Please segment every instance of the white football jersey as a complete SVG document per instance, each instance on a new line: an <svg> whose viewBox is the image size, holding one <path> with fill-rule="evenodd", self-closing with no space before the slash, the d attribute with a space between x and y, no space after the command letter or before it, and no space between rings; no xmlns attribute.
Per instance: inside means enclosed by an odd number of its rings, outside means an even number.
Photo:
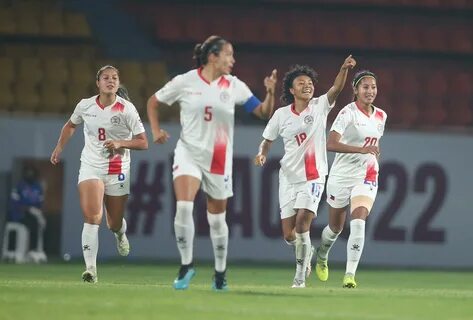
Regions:
<svg viewBox="0 0 473 320"><path fill-rule="evenodd" d="M379 142L384 132L387 115L383 110L376 107L370 116L365 111L358 107L356 103L352 102L343 108L337 116L332 126L331 131L335 131L341 135L341 143L353 146L362 147L373 145L379 146ZM366 181L377 182L379 170L379 165L376 157L372 154L348 153L336 153L336 155L330 171L331 176L347 177L355 179L363 179Z"/></svg>
<svg viewBox="0 0 473 320"><path fill-rule="evenodd" d="M280 162L283 171L287 179L291 183L295 183L312 180L316 180L323 183L328 172L326 145L326 127L327 117L334 104L330 105L326 93L318 98L314 98L309 102L308 107L299 114L294 108L294 104L278 108L268 123L263 133L263 138L267 140L273 141L280 135L283 139L285 153Z"/></svg>
<svg viewBox="0 0 473 320"><path fill-rule="evenodd" d="M81 162L98 169L105 174L119 174L130 168L130 150L124 148L111 154L103 145L106 140L129 140L135 135L145 132L145 130L135 106L130 102L118 96L113 104L106 106L101 105L97 95L90 98L82 99L77 105L70 119L73 124L78 125L84 122L84 132L85 144L81 156Z"/></svg>
<svg viewBox="0 0 473 320"><path fill-rule="evenodd" d="M219 175L230 175L232 170L234 123L235 105L243 105L248 112L252 111L261 103L252 93L245 83L231 75L224 75L210 83L201 76L201 69L194 69L184 74L176 76L155 94L158 101L169 105L179 102L180 108L180 120L182 128L178 145L182 144L197 164L204 170Z"/></svg>

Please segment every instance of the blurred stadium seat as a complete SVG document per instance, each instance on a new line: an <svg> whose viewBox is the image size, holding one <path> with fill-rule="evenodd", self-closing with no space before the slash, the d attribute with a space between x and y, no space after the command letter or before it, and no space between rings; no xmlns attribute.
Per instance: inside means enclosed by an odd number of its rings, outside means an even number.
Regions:
<svg viewBox="0 0 473 320"><path fill-rule="evenodd" d="M44 81L50 83L58 84L62 84L66 82L69 78L69 72L65 58L53 57L49 58L43 59Z"/></svg>
<svg viewBox="0 0 473 320"><path fill-rule="evenodd" d="M46 11L42 12L40 21L41 25L41 34L48 36L63 36L65 32L64 21L64 15L62 11L56 10Z"/></svg>
<svg viewBox="0 0 473 320"><path fill-rule="evenodd" d="M96 94L95 86L83 84L72 84L65 87L66 94L66 102L67 104L65 110L66 114L72 113L75 107L82 99L90 97Z"/></svg>
<svg viewBox="0 0 473 320"><path fill-rule="evenodd" d="M13 85L10 83L0 81L0 110L3 111L13 111L14 107L15 107L15 98L13 94Z"/></svg>
<svg viewBox="0 0 473 320"><path fill-rule="evenodd" d="M24 7L19 5L16 9L17 29L17 33L27 35L37 35L40 33L41 27L40 21L41 17L41 11L35 6L31 7L27 6Z"/></svg>
<svg viewBox="0 0 473 320"><path fill-rule="evenodd" d="M16 21L13 10L9 8L5 8L0 6L0 34L15 34L17 31L16 25Z"/></svg>
<svg viewBox="0 0 473 320"><path fill-rule="evenodd" d="M88 23L85 16L82 14L71 12L66 12L64 18L64 31L65 35L73 37L82 37L87 38L91 37L91 31Z"/></svg>
<svg viewBox="0 0 473 320"><path fill-rule="evenodd" d="M38 87L37 83L24 81L18 81L14 86L15 103L14 110L22 112L34 112L38 111L40 104L41 99L39 95Z"/></svg>
<svg viewBox="0 0 473 320"><path fill-rule="evenodd" d="M70 81L71 85L75 86L79 85L79 86L83 85L85 86L89 84L94 82L95 78L95 71L92 69L90 61L85 59L71 59L68 61L69 67Z"/></svg>
<svg viewBox="0 0 473 320"><path fill-rule="evenodd" d="M41 61L39 58L27 57L21 59L18 61L19 65L17 79L18 82L23 83L30 83L35 85L44 78L43 71L41 65Z"/></svg>
<svg viewBox="0 0 473 320"><path fill-rule="evenodd" d="M14 59L13 59L9 57L0 57L0 83L5 83L3 84L11 85L14 81L16 77L15 63Z"/></svg>
<svg viewBox="0 0 473 320"><path fill-rule="evenodd" d="M67 105L67 99L64 88L64 84L60 83L50 82L45 81L41 83L40 90L40 99L41 97L40 106L40 112L55 113L63 113Z"/></svg>

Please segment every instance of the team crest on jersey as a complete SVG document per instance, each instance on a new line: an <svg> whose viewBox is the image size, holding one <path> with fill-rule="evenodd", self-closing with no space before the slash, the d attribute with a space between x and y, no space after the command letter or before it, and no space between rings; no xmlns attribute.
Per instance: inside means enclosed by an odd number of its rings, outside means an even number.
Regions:
<svg viewBox="0 0 473 320"><path fill-rule="evenodd" d="M382 124L378 124L377 128L379 133L381 134L382 133L384 129L384 125Z"/></svg>
<svg viewBox="0 0 473 320"><path fill-rule="evenodd" d="M118 116L113 116L110 120L113 125L119 125L120 123L120 117Z"/></svg>
<svg viewBox="0 0 473 320"><path fill-rule="evenodd" d="M313 117L314 116L308 115L306 117L305 115L304 122L306 124L312 124L314 120Z"/></svg>
<svg viewBox="0 0 473 320"><path fill-rule="evenodd" d="M220 100L225 103L229 101L230 97L230 94L226 91L222 91L220 95Z"/></svg>

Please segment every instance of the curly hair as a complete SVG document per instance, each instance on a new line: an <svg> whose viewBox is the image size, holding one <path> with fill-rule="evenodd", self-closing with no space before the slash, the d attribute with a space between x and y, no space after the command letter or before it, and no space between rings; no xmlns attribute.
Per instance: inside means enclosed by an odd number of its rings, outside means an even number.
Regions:
<svg viewBox="0 0 473 320"><path fill-rule="evenodd" d="M318 74L311 67L304 65L294 65L284 76L282 83L282 90L283 88L282 94L280 98L281 102L285 104L290 104L294 102L294 97L290 90L293 86L293 82L296 77L303 75L308 76L312 81L314 85L317 83Z"/></svg>

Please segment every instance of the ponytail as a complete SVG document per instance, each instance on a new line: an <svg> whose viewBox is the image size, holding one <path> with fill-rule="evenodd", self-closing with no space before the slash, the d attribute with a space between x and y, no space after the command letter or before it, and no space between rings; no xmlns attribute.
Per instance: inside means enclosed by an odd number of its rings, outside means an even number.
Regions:
<svg viewBox="0 0 473 320"><path fill-rule="evenodd" d="M194 47L193 58L196 62L196 67L199 68L206 65L208 62L208 55L213 54L218 55L221 51L224 45L228 42L220 36L213 35L208 38L201 44L198 44Z"/></svg>
<svg viewBox="0 0 473 320"><path fill-rule="evenodd" d="M124 85L120 84L120 85L116 93L116 94L122 98L131 102L131 99L129 97L128 91Z"/></svg>

